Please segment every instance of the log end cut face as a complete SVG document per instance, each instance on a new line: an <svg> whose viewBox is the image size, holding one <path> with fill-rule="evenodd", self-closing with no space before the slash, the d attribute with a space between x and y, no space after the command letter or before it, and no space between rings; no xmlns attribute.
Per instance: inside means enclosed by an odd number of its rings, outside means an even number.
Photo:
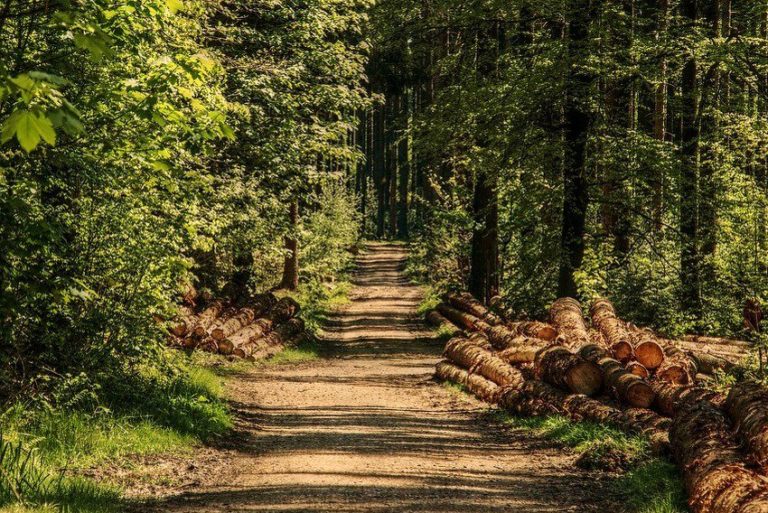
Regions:
<svg viewBox="0 0 768 513"><path fill-rule="evenodd" d="M647 340L639 343L635 348L635 357L638 362L648 369L657 369L664 362L665 356L663 349L658 343L654 341Z"/></svg>
<svg viewBox="0 0 768 513"><path fill-rule="evenodd" d="M581 361L573 366L565 377L565 381L571 391L591 397L597 395L603 389L603 376L599 367L593 363L586 361Z"/></svg>

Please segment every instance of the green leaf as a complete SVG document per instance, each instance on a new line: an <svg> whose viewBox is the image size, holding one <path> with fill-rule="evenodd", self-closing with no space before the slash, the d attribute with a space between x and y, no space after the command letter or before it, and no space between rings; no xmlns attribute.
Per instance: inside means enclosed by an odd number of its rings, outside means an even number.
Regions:
<svg viewBox="0 0 768 513"><path fill-rule="evenodd" d="M20 112L15 129L17 139L22 148L28 153L31 153L39 144L41 140L41 135L37 128L34 114L28 111Z"/></svg>
<svg viewBox="0 0 768 513"><path fill-rule="evenodd" d="M28 153L32 152L40 143L42 139L47 143L53 147L56 143L56 134L51 120L44 115L26 111L16 111L4 124L1 138L2 142L7 142L15 135L22 148Z"/></svg>
<svg viewBox="0 0 768 513"><path fill-rule="evenodd" d="M183 0L166 0L166 4L169 10L174 14L184 9L184 5L182 1Z"/></svg>

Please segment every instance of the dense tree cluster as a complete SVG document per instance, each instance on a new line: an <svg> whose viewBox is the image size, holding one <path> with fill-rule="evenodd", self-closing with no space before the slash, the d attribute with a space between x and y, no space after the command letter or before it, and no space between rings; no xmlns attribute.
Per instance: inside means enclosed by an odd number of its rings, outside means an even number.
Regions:
<svg viewBox="0 0 768 513"><path fill-rule="evenodd" d="M466 288L487 301L499 293L517 314L537 315L557 296L609 295L630 318L674 331L701 329L731 333L740 329L740 307L745 297L764 295L768 286L766 245L768 60L768 3L742 0L662 0L428 1L391 0L379 2L373 11L372 55L369 67L372 91L386 98L363 125L364 147L373 165L361 169L364 196L378 198L377 213L368 208L369 230L381 235L404 233L397 215L407 217L412 232L418 233L418 270L445 288Z"/></svg>
<svg viewBox="0 0 768 513"><path fill-rule="evenodd" d="M86 370L94 380L101 374L132 372L163 345L163 320L174 316L174 299L191 285L223 297L279 285L283 263L289 270L283 284L293 288L301 276L307 281L327 279L345 262L341 250L357 238L354 194L345 183L359 156L350 135L357 113L368 105L363 78L366 47L361 31L366 19L366 1L168 0L1 0L0 5L0 246L0 396L21 389L42 375L59 376ZM297 257L306 257L306 269L299 275Z"/></svg>

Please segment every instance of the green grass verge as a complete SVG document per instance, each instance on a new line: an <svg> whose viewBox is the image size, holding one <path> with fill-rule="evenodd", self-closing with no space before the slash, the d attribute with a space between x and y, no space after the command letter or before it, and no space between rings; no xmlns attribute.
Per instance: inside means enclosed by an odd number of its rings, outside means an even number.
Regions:
<svg viewBox="0 0 768 513"><path fill-rule="evenodd" d="M54 407L51 403L13 404L0 416L3 437L0 443L0 510L9 512L70 511L104 513L122 510L119 490L110 484L77 477L78 471L107 463L119 466L131 466L131 456L167 453L182 454L203 441L222 435L232 428L232 419L222 398L223 390L220 377L213 372L189 362L181 363L177 361L171 377L150 371L136 376L116 378L99 387L94 400L78 407Z"/></svg>
<svg viewBox="0 0 768 513"><path fill-rule="evenodd" d="M616 493L630 509L631 513L687 513L684 490L678 469L672 463L649 455L647 441L640 436L631 436L608 426L586 422L575 422L560 416L525 418L515 417L501 411L495 414L501 422L514 428L525 430L558 442L572 449L579 457L579 464L588 468L614 465L623 468L623 472L616 478L614 485Z"/></svg>

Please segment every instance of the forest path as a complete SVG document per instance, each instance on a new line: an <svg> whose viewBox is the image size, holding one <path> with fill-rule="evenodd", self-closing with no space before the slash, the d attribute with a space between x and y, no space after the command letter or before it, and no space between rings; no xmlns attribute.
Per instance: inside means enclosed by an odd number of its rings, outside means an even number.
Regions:
<svg viewBox="0 0 768 513"><path fill-rule="evenodd" d="M155 504L157 511L190 512L363 512L398 513L587 512L622 511L610 499L607 481L573 467L573 457L547 442L519 432L502 429L483 404L433 382L432 374L443 347L416 316L423 290L409 283L402 274L407 252L403 245L370 244L359 259L351 303L332 316L324 334L325 358L311 363L255 369L232 380L229 387L240 420L235 443L223 449L227 456L213 479L191 486Z"/></svg>

